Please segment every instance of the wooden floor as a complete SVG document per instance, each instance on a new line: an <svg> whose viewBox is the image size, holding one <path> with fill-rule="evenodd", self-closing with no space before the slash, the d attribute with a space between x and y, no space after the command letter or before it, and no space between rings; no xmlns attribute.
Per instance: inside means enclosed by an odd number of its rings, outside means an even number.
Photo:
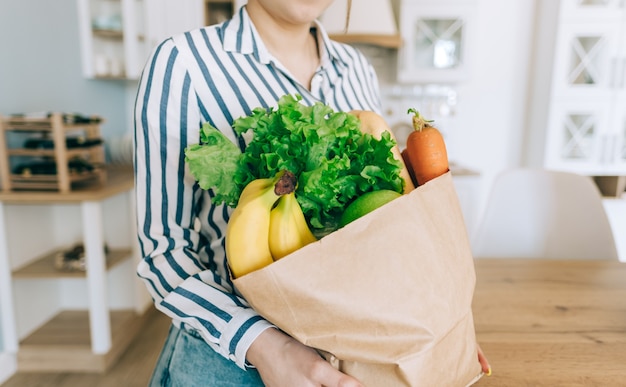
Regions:
<svg viewBox="0 0 626 387"><path fill-rule="evenodd" d="M154 317L139 334L129 348L120 358L116 364L106 373L61 373L19 372L3 384L2 387L126 387L146 387L148 383L153 369L167 334L171 320L161 313L154 313Z"/></svg>

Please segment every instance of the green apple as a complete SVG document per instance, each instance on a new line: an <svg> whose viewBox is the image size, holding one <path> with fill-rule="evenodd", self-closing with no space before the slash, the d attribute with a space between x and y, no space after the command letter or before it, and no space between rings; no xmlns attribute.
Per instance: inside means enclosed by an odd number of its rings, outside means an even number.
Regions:
<svg viewBox="0 0 626 387"><path fill-rule="evenodd" d="M383 189L383 190L370 191L362 195L349 204L340 218L340 228L372 211L393 200L403 195L402 194L392 190Z"/></svg>

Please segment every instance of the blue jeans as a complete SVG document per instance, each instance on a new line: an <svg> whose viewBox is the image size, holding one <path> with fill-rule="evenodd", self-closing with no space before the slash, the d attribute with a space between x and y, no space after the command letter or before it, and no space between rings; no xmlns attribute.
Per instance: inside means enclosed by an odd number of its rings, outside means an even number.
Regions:
<svg viewBox="0 0 626 387"><path fill-rule="evenodd" d="M256 369L242 370L233 362L223 357L206 344L202 338L194 332L178 328L172 325L150 381L149 387L260 387L264 385Z"/></svg>

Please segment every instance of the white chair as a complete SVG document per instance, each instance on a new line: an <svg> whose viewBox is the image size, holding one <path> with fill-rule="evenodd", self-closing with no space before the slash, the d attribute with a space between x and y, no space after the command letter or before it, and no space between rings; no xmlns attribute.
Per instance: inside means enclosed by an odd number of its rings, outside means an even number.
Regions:
<svg viewBox="0 0 626 387"><path fill-rule="evenodd" d="M502 172L495 177L485 208L471 241L474 257L479 258L541 258L564 259L618 259L617 251L610 224L602 202L602 197L599 190L590 177L572 173L526 168L514 168Z"/></svg>

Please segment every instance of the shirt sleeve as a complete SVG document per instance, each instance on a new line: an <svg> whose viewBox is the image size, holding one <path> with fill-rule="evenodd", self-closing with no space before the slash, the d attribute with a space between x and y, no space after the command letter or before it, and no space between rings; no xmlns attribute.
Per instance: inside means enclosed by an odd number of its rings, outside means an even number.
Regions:
<svg viewBox="0 0 626 387"><path fill-rule="evenodd" d="M194 329L219 353L242 368L246 368L245 355L250 345L262 331L272 326L255 312L243 298L237 296L227 275L223 235L210 240L210 234L201 232L196 225L196 216L202 212L200 207L211 205L185 166L184 149L190 144L198 142L201 122L200 109L189 75L174 43L170 38L154 49L146 65L139 84L135 105L135 183L138 236L142 258L137 268L137 273L147 287L157 309L178 321L187 329ZM225 226L228 217L226 208L220 208L221 220ZM212 260L201 259L201 253Z"/></svg>

